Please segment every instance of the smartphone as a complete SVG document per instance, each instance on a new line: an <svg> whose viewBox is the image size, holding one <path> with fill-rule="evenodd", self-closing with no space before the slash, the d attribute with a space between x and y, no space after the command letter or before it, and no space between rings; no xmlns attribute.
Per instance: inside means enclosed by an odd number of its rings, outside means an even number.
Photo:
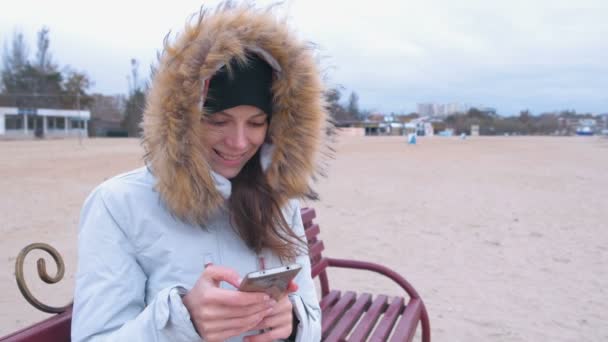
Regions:
<svg viewBox="0 0 608 342"><path fill-rule="evenodd" d="M274 268L251 272L244 277L239 287L239 291L250 292L265 292L273 299L277 300L286 293L289 284L303 267L298 264L291 264Z"/></svg>

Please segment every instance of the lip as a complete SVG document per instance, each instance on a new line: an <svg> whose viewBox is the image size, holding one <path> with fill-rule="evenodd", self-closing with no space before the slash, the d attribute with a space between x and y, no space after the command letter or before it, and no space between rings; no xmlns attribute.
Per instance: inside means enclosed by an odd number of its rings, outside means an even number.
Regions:
<svg viewBox="0 0 608 342"><path fill-rule="evenodd" d="M246 154L247 153L243 153L239 155L235 156L229 156L232 158L234 157L235 159L225 159L222 155L226 155L214 149L213 150L217 158L220 162L226 166L231 167L239 166L241 163Z"/></svg>

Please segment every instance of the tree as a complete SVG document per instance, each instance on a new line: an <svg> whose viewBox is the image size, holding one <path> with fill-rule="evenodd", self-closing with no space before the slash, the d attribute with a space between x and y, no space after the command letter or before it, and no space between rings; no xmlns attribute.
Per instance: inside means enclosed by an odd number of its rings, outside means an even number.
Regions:
<svg viewBox="0 0 608 342"><path fill-rule="evenodd" d="M349 97L348 105L347 107L347 111L352 119L359 119L360 115L359 108L358 100L359 102L359 97L356 92L352 91Z"/></svg>
<svg viewBox="0 0 608 342"><path fill-rule="evenodd" d="M525 124L529 123L531 119L532 113L527 109L524 110L520 111L519 117L519 121L520 121Z"/></svg>
<svg viewBox="0 0 608 342"><path fill-rule="evenodd" d="M86 92L93 83L85 73L76 71L69 67L63 68L63 73L53 61L50 51L50 30L44 26L37 34L37 49L34 61L28 61L28 50L22 33L14 32L11 50L4 46L2 78L2 89L4 96L0 100L0 105L35 108L86 108L91 105L92 99Z"/></svg>
<svg viewBox="0 0 608 342"><path fill-rule="evenodd" d="M50 52L49 28L43 27L38 33L36 58L32 63L28 59L28 50L22 33L16 31L13 35L12 48L4 47L2 80L4 97L2 101L4 105L23 107L35 107L57 108L63 105L63 84L64 77L52 60Z"/></svg>
<svg viewBox="0 0 608 342"><path fill-rule="evenodd" d="M328 107L329 113L332 119L336 122L341 121L345 119L345 111L341 104L339 103L341 98L341 87L329 88L325 93L325 97Z"/></svg>
<svg viewBox="0 0 608 342"><path fill-rule="evenodd" d="M67 108L89 108L93 102L93 97L86 93L92 84L92 82L85 72L80 72L66 67L66 78L62 85L63 95L63 105Z"/></svg>
<svg viewBox="0 0 608 342"><path fill-rule="evenodd" d="M27 60L29 52L22 33L17 31L16 30L13 34L12 44L10 49L4 44L3 59L3 68L1 78L2 78L3 92L8 93L18 93L22 91L21 87L23 85L19 80L18 75L23 72L28 63Z"/></svg>
<svg viewBox="0 0 608 342"><path fill-rule="evenodd" d="M127 77L129 85L129 95L126 103L125 114L125 126L130 137L137 137L141 135L141 131L140 124L142 120L145 103L145 91L139 83L138 78L138 72L139 62L135 59L131 59L131 75Z"/></svg>
<svg viewBox="0 0 608 342"><path fill-rule="evenodd" d="M325 93L325 97L331 117L338 126L345 122L360 120L363 115L368 115L370 111L360 111L358 104L358 95L353 91L349 97L348 105L346 108L340 103L343 87L340 86L328 89Z"/></svg>
<svg viewBox="0 0 608 342"><path fill-rule="evenodd" d="M49 51L50 42L49 35L49 30L47 27L43 27L38 33L37 49L36 58L36 68L42 72L46 72L57 68L52 64L52 59L51 55Z"/></svg>
<svg viewBox="0 0 608 342"><path fill-rule="evenodd" d="M56 96L61 95L63 76L56 66L52 62L51 54L49 50L50 46L49 30L47 27L43 27L37 34L37 45L36 60L32 63L28 63L28 69L31 69L32 88L28 91L35 94L43 94Z"/></svg>

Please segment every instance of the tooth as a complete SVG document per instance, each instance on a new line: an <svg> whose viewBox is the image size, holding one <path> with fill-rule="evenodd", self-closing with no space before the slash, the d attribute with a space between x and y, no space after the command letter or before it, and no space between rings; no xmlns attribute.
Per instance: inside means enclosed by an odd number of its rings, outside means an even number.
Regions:
<svg viewBox="0 0 608 342"><path fill-rule="evenodd" d="M234 161L232 160L237 160L241 157L239 156L231 156L220 153L221 157L227 160Z"/></svg>

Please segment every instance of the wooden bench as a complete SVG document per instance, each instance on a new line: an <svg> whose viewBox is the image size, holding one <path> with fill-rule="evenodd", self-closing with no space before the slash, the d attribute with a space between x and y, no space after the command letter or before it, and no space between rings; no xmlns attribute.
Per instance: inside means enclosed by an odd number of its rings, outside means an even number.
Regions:
<svg viewBox="0 0 608 342"><path fill-rule="evenodd" d="M428 315L423 302L413 287L400 275L384 266L367 262L331 258L323 256L324 244L318 237L320 230L319 225L313 222L316 214L313 208L303 208L302 215L310 251L313 278L318 277L321 285L322 333L323 341L393 341L411 341L420 324L422 342L430 342L430 327ZM386 295L358 294L352 291L338 291L330 288L327 272L327 267L336 267L372 271L387 276L401 286L407 295L407 299L402 297L390 298ZM0 342L70 342L72 307L66 306L64 311L45 320L1 338ZM17 268L22 267L24 255L19 255ZM21 291L27 297L22 288L23 284L19 284ZM17 270L18 274L23 271Z"/></svg>
<svg viewBox="0 0 608 342"><path fill-rule="evenodd" d="M318 239L320 228L313 220L316 216L314 209L310 208L303 208L302 214L312 266L312 278L318 277L321 285L322 333L323 341L390 341L411 341L420 322L422 342L430 342L430 326L427 312L422 300L413 287L400 275L384 266L367 262L326 257L321 254L324 249L324 243ZM366 293L358 294L352 291L341 291L330 289L327 271L327 267L334 267L373 271L388 277L401 286L408 296L408 301L401 297L390 298L385 295L377 295L374 299L372 294Z"/></svg>

